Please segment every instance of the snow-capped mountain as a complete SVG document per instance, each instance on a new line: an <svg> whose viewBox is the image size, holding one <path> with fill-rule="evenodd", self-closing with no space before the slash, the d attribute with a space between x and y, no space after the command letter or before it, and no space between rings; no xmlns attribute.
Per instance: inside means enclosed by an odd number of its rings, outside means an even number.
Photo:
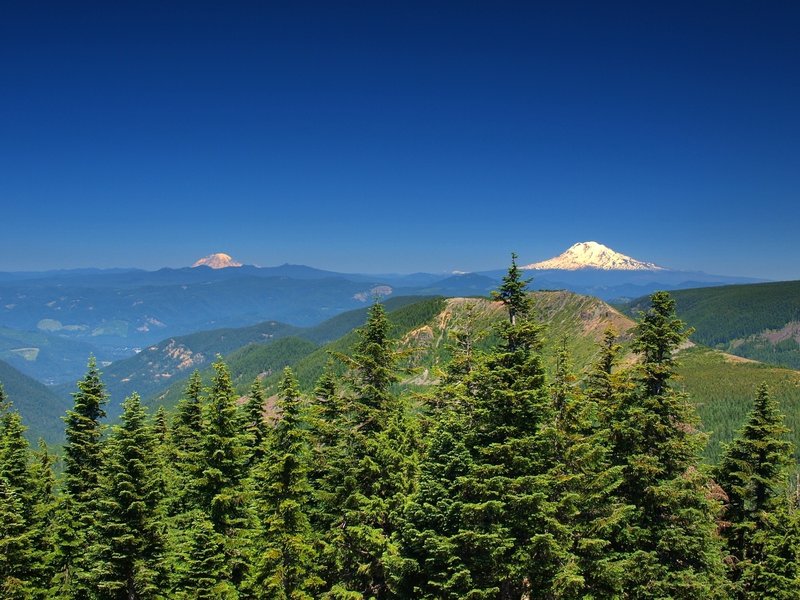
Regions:
<svg viewBox="0 0 800 600"><path fill-rule="evenodd" d="M206 266L215 269L221 269L231 267L241 267L242 263L235 261L230 255L223 253L214 253L198 260L191 266L193 267Z"/></svg>
<svg viewBox="0 0 800 600"><path fill-rule="evenodd" d="M617 252L595 241L576 243L559 256L543 261L519 267L528 270L560 270L573 271L587 269L596 269L608 271L660 271L667 270L653 263L640 261L629 256Z"/></svg>

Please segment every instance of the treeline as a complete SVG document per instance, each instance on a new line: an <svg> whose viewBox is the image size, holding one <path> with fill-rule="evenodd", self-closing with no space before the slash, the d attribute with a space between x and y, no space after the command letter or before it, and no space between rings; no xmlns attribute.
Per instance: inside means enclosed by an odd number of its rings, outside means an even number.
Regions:
<svg viewBox="0 0 800 600"><path fill-rule="evenodd" d="M137 394L126 399L120 423L104 431L105 389L93 360L67 414L62 476L54 477L53 458L45 447L30 451L19 416L3 399L0 420L0 595L4 598L355 599L799 598L800 514L788 480L794 466L780 413L765 386L760 389L749 420L711 473L699 465L704 439L688 399L672 387L676 352L688 335L669 294L657 292L636 327L633 347L641 359L635 367L621 368L615 332L607 332L588 379L577 382L567 349L560 350L555 375L547 379L541 357L541 327L533 320L525 285L514 261L494 298L505 305L509 318L496 329L493 347L483 351L468 326L453 332L452 358L435 389L421 401L397 392L399 358L382 305L373 306L351 354L335 354L310 397L301 394L293 371L285 369L277 399L268 399L257 380L244 403L239 402L224 362L217 361L212 385L206 389L195 373L173 415L146 415Z"/></svg>

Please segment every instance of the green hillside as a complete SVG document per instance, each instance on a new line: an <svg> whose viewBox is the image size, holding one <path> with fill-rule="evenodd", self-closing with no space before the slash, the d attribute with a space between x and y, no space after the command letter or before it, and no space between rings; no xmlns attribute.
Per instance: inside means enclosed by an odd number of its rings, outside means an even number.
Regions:
<svg viewBox="0 0 800 600"><path fill-rule="evenodd" d="M450 360L450 336L453 331L473 331L477 349L486 348L495 342L492 327L505 316L501 304L481 298L455 298L403 299L399 298L385 303L392 326L391 335L398 340L398 349L405 355L401 363L404 370L401 386L412 389L423 389L437 380L438 369ZM225 356L238 390L243 395L255 377L261 377L269 393L275 393L282 366L292 365L303 390L310 391L323 371L331 353L349 353L357 337L353 329L362 325L366 317L366 309L342 314L319 326L302 331L300 335L305 339L322 340L331 338L334 331L346 323L349 332L320 347L300 344L295 336L266 344L254 344ZM533 292L534 310L543 324L544 352L547 364L552 366L556 350L565 340L578 365L589 365L596 354L598 343L605 329L610 325L621 333L624 341L633 322L599 299L562 291ZM164 392L149 397L148 404L172 407L179 399L187 379L182 378L172 383ZM203 370L204 380L210 380L211 370Z"/></svg>
<svg viewBox="0 0 800 600"><path fill-rule="evenodd" d="M354 329L365 323L367 308L339 315L317 326L300 331L297 336L280 339L268 344L252 344L231 353L225 357L231 371L237 390L244 394L256 377L262 378L269 387L284 366L293 366L308 389L321 373L328 356L328 351L348 351L355 339ZM393 335L398 336L412 328L424 323L441 310L444 300L438 297L420 300L417 296L388 300L384 305L390 313L393 325ZM152 395L148 400L149 404L171 407L177 402L186 383L187 375L176 381L163 391ZM202 371L204 380L210 380L211 370L207 368ZM331 340L321 347L317 342Z"/></svg>
<svg viewBox="0 0 800 600"><path fill-rule="evenodd" d="M41 437L50 445L59 445L63 440L63 430L64 424L61 418L71 403L67 400L63 400L44 385L22 373L4 361L0 361L0 380L8 397L23 417L23 421L28 428L26 435L30 441L34 442Z"/></svg>
<svg viewBox="0 0 800 600"><path fill-rule="evenodd" d="M792 439L800 451L800 372L746 360L704 347L694 347L681 351L679 359L680 385L689 395L697 407L704 428L710 435L704 458L711 462L719 459L721 444L729 442L752 406L758 384L765 381L772 388L786 415L786 423L792 430ZM401 385L412 390L424 389L436 381L437 369L450 359L450 334L455 330L474 330L478 348L485 348L494 342L490 327L505 316L499 304L481 298L452 298L444 300L424 301L391 313L393 336L399 340L399 349L408 355L402 363L406 369ZM580 375L596 356L599 341L606 327L611 326L619 332L624 346L630 336L633 321L599 299L562 291L533 292L535 312L543 325L544 355L547 366L552 371L555 353L565 341ZM258 373L265 373L264 382L270 392L275 392L280 375L258 366L284 365L274 360L280 348L277 343L271 346L252 346L241 357L234 354L227 357L240 392L245 393L249 384ZM304 390L310 391L324 368L330 352L348 352L357 338L352 331L338 340L302 355L302 347L284 362L293 367ZM180 388L173 388L167 404L171 404L179 398ZM630 365L636 358L628 353L623 363ZM245 358L252 364L244 366Z"/></svg>
<svg viewBox="0 0 800 600"><path fill-rule="evenodd" d="M696 406L705 431L710 433L709 443L704 455L712 463L719 458L722 444L730 442L752 408L758 385L763 382L769 385L773 395L778 401L785 416L785 422L791 431L791 438L795 445L795 455L800 461L800 372L751 361L702 347L696 347L682 351L679 356L679 386L689 394Z"/></svg>
<svg viewBox="0 0 800 600"><path fill-rule="evenodd" d="M71 385L82 374L86 364L87 357L92 353L98 354L97 349L89 343L39 331L22 331L0 327L0 358L27 375L47 385L52 385L67 382Z"/></svg>
<svg viewBox="0 0 800 600"><path fill-rule="evenodd" d="M698 343L716 348L739 356L800 370L800 281L783 282L739 285L683 290L671 292L677 303L677 311L680 317L696 329L692 339ZM634 315L648 301L645 297L631 302L628 310Z"/></svg>
<svg viewBox="0 0 800 600"><path fill-rule="evenodd" d="M247 346L265 347L264 365L271 365L276 351L266 350L266 346L290 336L304 340L306 344L298 345L297 340L290 344L281 346L290 356L297 357L298 347L309 349L339 338L365 321L367 308L361 308L337 315L313 327L301 328L275 321L268 321L247 327L214 329L165 339L144 349L136 355L113 363L103 369L103 377L110 399L107 411L112 418L119 413L121 402L134 391L146 398L161 395L171 388L174 381L183 381L195 369L203 369L211 363L217 354L228 355ZM385 303L388 311L418 302L420 297L402 297L389 300ZM56 388L56 393L66 398L75 386L70 382ZM250 347L248 357L256 352ZM247 364L255 360L247 358ZM261 372L254 368L253 373Z"/></svg>

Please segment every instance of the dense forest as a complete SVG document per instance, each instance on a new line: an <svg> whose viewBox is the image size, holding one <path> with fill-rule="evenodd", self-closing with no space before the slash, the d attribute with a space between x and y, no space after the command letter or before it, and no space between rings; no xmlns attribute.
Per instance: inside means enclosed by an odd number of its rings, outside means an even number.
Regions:
<svg viewBox="0 0 800 600"><path fill-rule="evenodd" d="M195 373L173 411L148 415L137 393L126 398L119 422L104 425L107 396L100 372L92 359L64 420L67 437L59 461L43 444L33 451L24 437L24 426L10 402L0 396L0 591L2 598L149 599L384 599L795 598L800 597L800 522L793 450L777 403L766 386L760 386L745 424L712 467L700 462L706 439L689 398L675 385L676 353L690 333L667 292L653 294L632 335L636 364L623 364L616 332L608 329L587 377L577 377L566 343L558 352L553 374L546 373L542 351L542 325L534 318L525 282L513 261L494 297L508 315L495 329L487 346L468 325L453 333L449 361L430 391L401 393L397 385L403 360L383 306L375 303L350 352L333 352L311 395L303 393L291 368L284 370L277 395L269 398L258 378L245 399L238 398L226 363L218 359L210 387Z"/></svg>

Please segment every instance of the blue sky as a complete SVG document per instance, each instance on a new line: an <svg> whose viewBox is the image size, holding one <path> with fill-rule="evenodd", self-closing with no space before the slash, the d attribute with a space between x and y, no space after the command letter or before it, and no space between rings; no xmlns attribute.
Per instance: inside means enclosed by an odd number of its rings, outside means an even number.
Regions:
<svg viewBox="0 0 800 600"><path fill-rule="evenodd" d="M773 278L800 278L800 253L796 247L800 196L800 4L792 2L599 3L595 2L152 2L6 2L0 10L0 194L3 210L0 271L93 266L181 267L212 251L226 251L243 262L270 265L288 262L346 271L383 272L474 270L503 267L514 249L525 263L548 258L577 241L596 240L635 257L677 268Z"/></svg>

